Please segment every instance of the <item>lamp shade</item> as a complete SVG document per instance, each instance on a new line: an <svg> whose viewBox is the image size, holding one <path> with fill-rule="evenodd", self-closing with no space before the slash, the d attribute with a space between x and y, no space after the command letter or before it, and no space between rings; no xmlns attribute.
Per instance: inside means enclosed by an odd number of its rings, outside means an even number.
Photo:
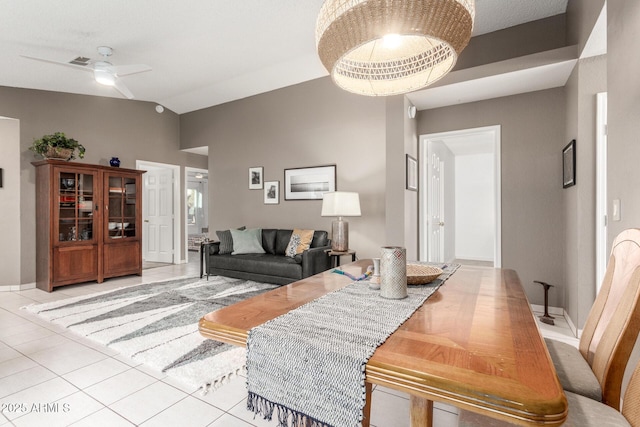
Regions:
<svg viewBox="0 0 640 427"><path fill-rule="evenodd" d="M354 93L373 96L402 94L422 88L437 81L449 72L455 64L458 56L470 40L475 12L475 0L326 0L321 9L316 24L316 47L321 61L338 87Z"/></svg>
<svg viewBox="0 0 640 427"><path fill-rule="evenodd" d="M359 194L355 192L328 192L323 194L323 200L321 216L332 216L336 217L349 216L361 216L361 213L359 199Z"/></svg>

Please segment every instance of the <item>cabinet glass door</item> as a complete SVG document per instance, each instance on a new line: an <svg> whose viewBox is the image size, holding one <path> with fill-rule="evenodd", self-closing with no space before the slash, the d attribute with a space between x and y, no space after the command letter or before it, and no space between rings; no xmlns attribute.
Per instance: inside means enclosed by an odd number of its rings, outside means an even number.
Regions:
<svg viewBox="0 0 640 427"><path fill-rule="evenodd" d="M137 233L136 226L136 178L123 176L108 176L108 209L107 232L108 239L120 239L136 237Z"/></svg>
<svg viewBox="0 0 640 427"><path fill-rule="evenodd" d="M58 203L58 242L94 241L94 214L95 178L94 174L89 174L70 171L61 171L56 175L58 179L57 185Z"/></svg>

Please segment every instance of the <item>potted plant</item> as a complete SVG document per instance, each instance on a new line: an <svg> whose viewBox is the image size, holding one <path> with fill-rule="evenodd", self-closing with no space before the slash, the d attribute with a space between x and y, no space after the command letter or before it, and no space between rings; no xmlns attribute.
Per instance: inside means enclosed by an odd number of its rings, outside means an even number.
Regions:
<svg viewBox="0 0 640 427"><path fill-rule="evenodd" d="M57 132L52 135L46 135L34 141L29 150L41 155L46 159L57 159L70 160L74 159L76 150L78 151L78 157L82 159L85 154L85 147L76 140L71 138L67 138L63 132Z"/></svg>

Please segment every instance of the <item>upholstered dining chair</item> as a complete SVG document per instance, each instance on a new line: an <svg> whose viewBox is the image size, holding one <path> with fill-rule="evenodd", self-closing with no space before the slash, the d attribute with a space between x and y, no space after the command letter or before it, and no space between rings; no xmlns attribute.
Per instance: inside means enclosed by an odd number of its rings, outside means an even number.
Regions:
<svg viewBox="0 0 640 427"><path fill-rule="evenodd" d="M568 416L562 427L616 427L625 426L640 427L640 363L638 363L625 391L621 413L611 407L587 397L569 392L565 392L568 402ZM494 419L466 411L460 411L458 427L499 427L511 425L503 421Z"/></svg>
<svg viewBox="0 0 640 427"><path fill-rule="evenodd" d="M603 283L589 314L581 336L578 349L568 344L551 339L544 339L564 390L579 394L604 403L615 409L619 409L622 382L626 366L640 330L640 229L628 229L619 234L614 241Z"/></svg>

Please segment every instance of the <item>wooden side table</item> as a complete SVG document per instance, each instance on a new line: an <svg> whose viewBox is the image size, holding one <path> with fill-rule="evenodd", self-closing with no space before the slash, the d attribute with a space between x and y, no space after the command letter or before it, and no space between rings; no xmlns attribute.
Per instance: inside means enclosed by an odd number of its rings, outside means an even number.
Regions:
<svg viewBox="0 0 640 427"><path fill-rule="evenodd" d="M331 262L332 268L340 266L340 258L343 256L351 255L352 259L352 263L356 261L356 251L354 250L341 251L327 250L328 255L331 257Z"/></svg>

